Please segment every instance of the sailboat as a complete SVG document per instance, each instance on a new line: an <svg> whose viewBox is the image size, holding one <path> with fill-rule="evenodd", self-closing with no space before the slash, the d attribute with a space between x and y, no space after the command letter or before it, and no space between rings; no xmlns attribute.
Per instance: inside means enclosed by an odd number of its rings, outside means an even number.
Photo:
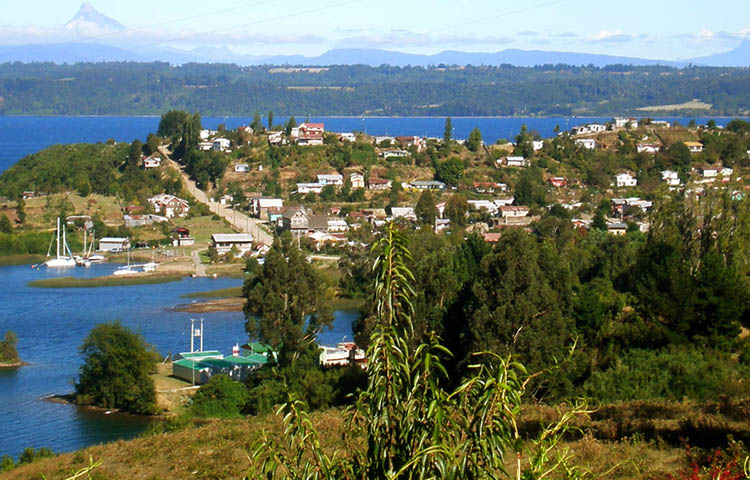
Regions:
<svg viewBox="0 0 750 480"><path fill-rule="evenodd" d="M82 255L76 255L74 258L77 266L88 267L92 264L91 260L89 259L90 253L87 249L87 230L84 226L84 237ZM91 246L93 246L94 242L92 238Z"/></svg>
<svg viewBox="0 0 750 480"><path fill-rule="evenodd" d="M128 262L126 266L118 267L113 273L113 275L126 275L135 274L139 272L133 268L130 263L130 250L128 247L127 254L127 262Z"/></svg>
<svg viewBox="0 0 750 480"><path fill-rule="evenodd" d="M152 257L151 262L146 263L142 265L143 272L154 272L157 268L160 265L154 261L154 254L152 250Z"/></svg>
<svg viewBox="0 0 750 480"><path fill-rule="evenodd" d="M55 258L49 258L50 256L51 246L52 242L50 244L47 255L48 260L43 263L48 267L58 268L61 267L71 267L76 265L76 264L66 240L66 233L64 227L62 229L62 239L61 236L61 224L60 217L57 217L57 223L56 236L51 240L56 242L56 254Z"/></svg>

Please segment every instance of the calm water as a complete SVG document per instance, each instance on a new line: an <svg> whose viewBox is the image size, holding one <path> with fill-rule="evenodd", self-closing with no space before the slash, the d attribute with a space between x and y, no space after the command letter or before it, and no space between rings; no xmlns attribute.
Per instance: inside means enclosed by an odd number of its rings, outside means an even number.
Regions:
<svg viewBox="0 0 750 480"><path fill-rule="evenodd" d="M117 141L131 141L138 138L144 141L148 133L158 130L159 117L0 117L0 173L25 156L57 143L103 142L111 138ZM565 130L580 124L609 121L609 117L502 118L492 117L454 117L452 121L454 138L467 138L472 128L479 128L486 142L491 143L499 138L512 139L519 133L522 124L546 137L554 136L555 125ZM341 132L361 131L373 135L413 135L435 137L443 137L445 118L438 117L312 117L311 121L324 122L327 130ZM214 129L222 122L230 129L251 123L252 117L207 117L202 119L204 127ZM676 121L685 124L691 119L678 117L660 117L659 120ZM274 123L283 124L288 118L276 116ZM717 124L725 125L730 119L716 119ZM705 124L708 118L696 118L696 123ZM298 124L305 117L296 117Z"/></svg>
<svg viewBox="0 0 750 480"><path fill-rule="evenodd" d="M0 370L0 456L6 454L16 456L26 447L49 447L58 452L74 450L91 444L139 435L146 427L148 422L138 417L99 414L43 400L44 396L71 392L82 359L77 350L83 339L95 324L119 319L125 325L139 332L164 355L189 350L189 320L199 315L172 311L171 307L191 300L179 298L182 294L240 285L241 280L224 278L186 278L179 282L148 286L108 287L92 289L37 289L26 286L30 280L59 276L97 276L109 274L116 268L111 264L100 264L87 269L74 268L58 270L48 269L33 270L28 266L2 267L0 271L3 287L0 291L0 333L10 329L18 334L20 355L30 366L14 370ZM231 355L231 347L246 340L242 312L203 314L205 329L204 349L216 349ZM337 312L333 329L322 333L320 340L322 344L334 344L347 336L351 339L351 324L355 313Z"/></svg>

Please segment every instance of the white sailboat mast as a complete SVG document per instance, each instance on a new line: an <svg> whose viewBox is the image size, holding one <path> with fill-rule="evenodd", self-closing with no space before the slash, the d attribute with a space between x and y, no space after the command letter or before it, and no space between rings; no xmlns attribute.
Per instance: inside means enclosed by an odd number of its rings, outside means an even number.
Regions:
<svg viewBox="0 0 750 480"><path fill-rule="evenodd" d="M56 252L56 258L60 258L60 217L57 217L57 230L56 235L57 233Z"/></svg>

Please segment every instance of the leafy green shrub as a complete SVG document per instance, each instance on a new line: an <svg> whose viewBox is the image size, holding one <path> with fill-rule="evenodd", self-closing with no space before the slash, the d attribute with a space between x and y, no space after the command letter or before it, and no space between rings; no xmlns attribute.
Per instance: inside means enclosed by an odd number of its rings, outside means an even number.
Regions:
<svg viewBox="0 0 750 480"><path fill-rule="evenodd" d="M748 395L748 386L740 382L750 371L745 367L739 365L724 352L687 347L673 347L668 349L658 351L644 350L631 350L608 369L593 373L583 386L583 393L604 402L633 400L664 399L678 400L684 398L699 400L715 398L718 391L730 395Z"/></svg>
<svg viewBox="0 0 750 480"><path fill-rule="evenodd" d="M226 418L238 416L248 399L248 395L247 388L241 383L233 381L228 375L221 374L212 376L207 383L200 387L192 398L190 406L190 412L194 415L200 417L213 417Z"/></svg>

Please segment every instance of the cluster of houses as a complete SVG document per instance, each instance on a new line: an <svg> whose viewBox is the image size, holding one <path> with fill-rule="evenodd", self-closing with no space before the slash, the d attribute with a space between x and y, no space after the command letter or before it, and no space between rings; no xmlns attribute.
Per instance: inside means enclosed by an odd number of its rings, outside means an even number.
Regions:
<svg viewBox="0 0 750 480"><path fill-rule="evenodd" d="M344 183L344 176L337 173L332 173L328 174L318 174L316 178L316 182L310 183L296 183L297 188L296 192L301 194L312 193L320 194L326 186L331 185L335 187L341 187ZM366 188L370 190L387 190L391 188L392 184L391 180L372 177L366 182L363 174L357 172L349 174L349 179L352 189Z"/></svg>

